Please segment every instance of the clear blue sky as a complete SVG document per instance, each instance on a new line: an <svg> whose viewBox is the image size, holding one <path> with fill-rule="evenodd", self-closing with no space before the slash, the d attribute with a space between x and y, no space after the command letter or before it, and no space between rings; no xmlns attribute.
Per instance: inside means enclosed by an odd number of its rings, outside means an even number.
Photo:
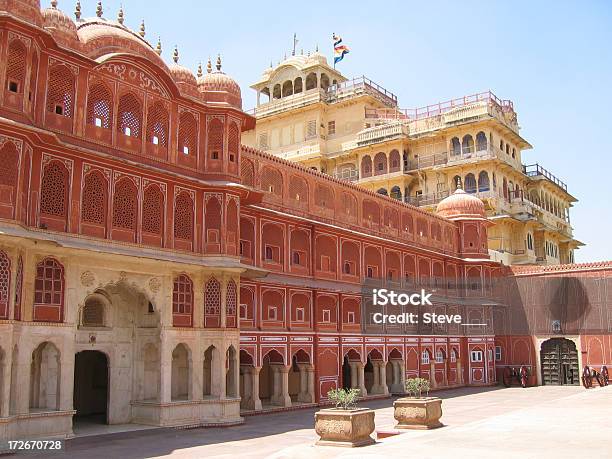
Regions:
<svg viewBox="0 0 612 459"><path fill-rule="evenodd" d="M514 101L523 135L535 148L523 153L523 163L537 162L568 183L569 190L579 201L570 213L576 237L588 245L576 252L576 261L612 260L612 196L607 185L612 185L612 106L612 3L603 1L565 2L503 1L349 1L309 1L257 2L123 0L126 24L137 31L141 19L146 19L147 39L154 43L161 36L164 49L163 57L170 62L174 44L179 46L182 64L195 70L199 61L222 54L224 70L238 81L242 89L244 108L251 108L255 102L254 92L248 87L272 61L276 63L291 51L293 32L298 34L298 49L314 50L316 43L325 55L331 56L331 33L337 32L352 51L337 68L347 76L365 75L398 95L401 107L415 107L490 89L500 97ZM107 1L103 3L105 18L115 18L120 0ZM83 16L94 16L96 0L83 0ZM68 13L74 10L74 1L60 0L59 7Z"/></svg>

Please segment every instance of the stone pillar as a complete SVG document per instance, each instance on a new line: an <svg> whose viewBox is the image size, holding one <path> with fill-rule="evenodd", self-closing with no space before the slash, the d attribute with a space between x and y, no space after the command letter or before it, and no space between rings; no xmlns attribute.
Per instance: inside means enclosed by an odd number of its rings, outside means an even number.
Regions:
<svg viewBox="0 0 612 459"><path fill-rule="evenodd" d="M280 384L281 386L279 374L278 365L274 365L270 364L270 370L272 382L272 392L270 395L270 400L271 404L276 405L280 404L280 400L279 396L280 392Z"/></svg>
<svg viewBox="0 0 612 459"><path fill-rule="evenodd" d="M299 373L300 387L297 399L299 402L308 403L310 402L310 398L308 392L308 375L307 371L309 365L305 364L298 364Z"/></svg>
<svg viewBox="0 0 612 459"><path fill-rule="evenodd" d="M291 407L292 403L289 393L289 389L288 378L290 367L284 366L284 365L279 367L280 390L279 399L281 406L286 407Z"/></svg>
<svg viewBox="0 0 612 459"><path fill-rule="evenodd" d="M401 393L405 393L405 386L406 378L405 367L405 363L403 360L398 362L400 382L400 386L401 388L399 392Z"/></svg>
<svg viewBox="0 0 612 459"><path fill-rule="evenodd" d="M252 404L252 409L257 410L262 410L262 405L261 401L259 397L259 374L262 367L251 367L251 373L252 393L251 391L253 406Z"/></svg>
<svg viewBox="0 0 612 459"><path fill-rule="evenodd" d="M361 396L366 396L369 394L368 393L365 386L364 371L364 364L360 362L358 364L357 362L358 378L358 387L361 391Z"/></svg>
<svg viewBox="0 0 612 459"><path fill-rule="evenodd" d="M373 373L373 384L371 389L371 393L374 394L382 393L382 390L380 382L380 362L376 361L372 361Z"/></svg>
<svg viewBox="0 0 612 459"><path fill-rule="evenodd" d="M160 358L160 392L159 399L161 403L167 403L171 402L172 362L172 350L168 348L168 344L162 335Z"/></svg>
<svg viewBox="0 0 612 459"><path fill-rule="evenodd" d="M379 365L379 378L381 386L381 393L385 395L389 395L389 390L386 381L386 364L383 360Z"/></svg>
<svg viewBox="0 0 612 459"><path fill-rule="evenodd" d="M2 381L2 393L0 393L0 399L2 402L0 406L0 418L8 417L10 408L11 377L11 367L12 363L11 358L11 352L5 352L3 365L1 369L2 373L0 377Z"/></svg>
<svg viewBox="0 0 612 459"><path fill-rule="evenodd" d="M464 383L463 372L462 363L460 358L457 358L456 363L456 367L457 375L456 379L458 384L463 385Z"/></svg>
<svg viewBox="0 0 612 459"><path fill-rule="evenodd" d="M400 361L396 360L391 360L392 365L393 375L391 389L391 393L399 393L403 392L403 387L401 383L401 370Z"/></svg>
<svg viewBox="0 0 612 459"><path fill-rule="evenodd" d="M310 398L309 403L315 403L315 370L313 365L309 365L307 369L308 397Z"/></svg>
<svg viewBox="0 0 612 459"><path fill-rule="evenodd" d="M444 362L444 369L443 382L444 386L448 386L449 385L448 380L449 382L448 373L449 369L448 362L448 361L445 357Z"/></svg>
<svg viewBox="0 0 612 459"><path fill-rule="evenodd" d="M234 397L239 398L240 396L240 369L239 358L236 353L231 365L232 365L231 371L233 371L234 377L233 381L234 383L233 394L234 392Z"/></svg>
<svg viewBox="0 0 612 459"><path fill-rule="evenodd" d="M351 381L350 387L353 388L359 388L358 373L357 363L355 362L351 362L349 363L350 367L350 371Z"/></svg>
<svg viewBox="0 0 612 459"><path fill-rule="evenodd" d="M435 360L431 360L433 361L430 361L430 378L431 388L437 388L437 384L435 374Z"/></svg>
<svg viewBox="0 0 612 459"><path fill-rule="evenodd" d="M242 409L252 409L252 387L253 383L252 379L253 377L250 366L241 366L241 390L239 394L241 398L240 405Z"/></svg>
<svg viewBox="0 0 612 459"><path fill-rule="evenodd" d="M15 385L12 389L11 392L15 399L13 403L15 408L15 414L27 414L29 411L29 396L31 389L31 385L33 382L30 377L32 349L29 354L19 350L18 347L18 352L13 354L13 359L16 360L16 365L13 367L17 373L14 379Z"/></svg>

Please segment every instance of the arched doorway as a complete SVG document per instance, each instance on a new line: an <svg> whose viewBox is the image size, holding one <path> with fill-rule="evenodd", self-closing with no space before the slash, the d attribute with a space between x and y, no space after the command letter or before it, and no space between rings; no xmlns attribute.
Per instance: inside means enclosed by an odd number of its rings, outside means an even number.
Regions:
<svg viewBox="0 0 612 459"><path fill-rule="evenodd" d="M78 352L75 356L74 377L73 406L76 411L75 418L90 423L107 423L108 409L109 372L107 355L102 352L90 350Z"/></svg>
<svg viewBox="0 0 612 459"><path fill-rule="evenodd" d="M580 377L578 359L578 353L574 342L564 338L552 338L542 343L540 353L541 361L542 385L580 385Z"/></svg>

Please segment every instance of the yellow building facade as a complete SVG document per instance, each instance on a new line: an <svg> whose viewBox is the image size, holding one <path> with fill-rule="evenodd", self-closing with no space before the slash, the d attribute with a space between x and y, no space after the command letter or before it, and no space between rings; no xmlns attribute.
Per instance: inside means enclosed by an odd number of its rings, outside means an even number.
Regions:
<svg viewBox="0 0 612 459"><path fill-rule="evenodd" d="M451 194L459 182L467 192L484 200L488 216L495 224L489 231L489 245L491 257L506 264L556 264L573 262L575 249L582 245L573 235L568 209L578 200L568 192L567 185L538 164L523 165L522 151L533 147L521 135L515 109L511 101L501 99L491 92L480 93L416 109L401 109L394 94L365 77L349 79L330 66L322 53L292 56L275 66L266 69L259 80L251 86L257 93L257 106L252 110L257 121L254 129L243 134L243 143L342 179L354 182L370 190L434 211L438 202Z"/></svg>

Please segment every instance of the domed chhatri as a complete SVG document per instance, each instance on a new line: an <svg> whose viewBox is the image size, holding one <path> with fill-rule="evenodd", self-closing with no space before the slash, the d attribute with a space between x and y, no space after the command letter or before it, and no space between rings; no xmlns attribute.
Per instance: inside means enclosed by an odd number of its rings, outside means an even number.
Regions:
<svg viewBox="0 0 612 459"><path fill-rule="evenodd" d="M43 26L47 29L51 31L56 39L59 38L64 40L61 41L71 41L78 42L77 27L73 20L66 14L57 8L58 1L54 0L51 3L51 7L45 9L41 12L43 19Z"/></svg>
<svg viewBox="0 0 612 459"><path fill-rule="evenodd" d="M456 190L452 195L440 201L435 212L439 215L443 217L452 219L459 218L482 219L486 218L485 207L483 201L475 196L469 194L464 191L459 184Z"/></svg>
<svg viewBox="0 0 612 459"><path fill-rule="evenodd" d="M40 0L0 0L0 11L7 11L11 15L18 18L32 23L39 26L42 24L41 9Z"/></svg>
<svg viewBox="0 0 612 459"><path fill-rule="evenodd" d="M241 91L237 82L221 70L221 58L219 54L216 63L216 70L212 71L212 64L209 58L207 65L207 72L200 77L199 77L197 82L199 90L202 92L226 92L233 98L233 105L240 106L241 104Z"/></svg>
<svg viewBox="0 0 612 459"><path fill-rule="evenodd" d="M178 84L183 84L191 86L195 88L197 84L196 79L191 70L185 67L178 64L179 60L179 54L178 49L176 46L173 53L173 63L169 66L169 70L174 80ZM160 47L161 52L161 44Z"/></svg>

